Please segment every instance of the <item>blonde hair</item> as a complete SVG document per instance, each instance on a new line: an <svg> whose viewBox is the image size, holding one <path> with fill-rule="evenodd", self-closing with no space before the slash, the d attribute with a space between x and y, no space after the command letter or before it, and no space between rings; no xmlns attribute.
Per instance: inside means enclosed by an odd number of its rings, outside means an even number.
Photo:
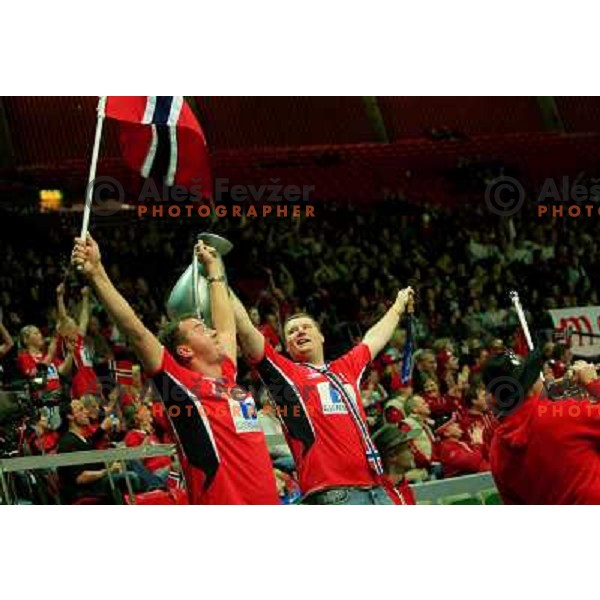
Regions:
<svg viewBox="0 0 600 600"><path fill-rule="evenodd" d="M33 331L39 329L34 325L26 325L20 330L19 337L20 343L22 347L26 347L27 341L33 332Z"/></svg>

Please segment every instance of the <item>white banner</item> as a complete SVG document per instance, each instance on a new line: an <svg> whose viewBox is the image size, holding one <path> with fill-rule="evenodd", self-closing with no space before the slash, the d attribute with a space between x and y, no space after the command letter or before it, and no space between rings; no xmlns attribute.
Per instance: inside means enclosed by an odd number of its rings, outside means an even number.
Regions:
<svg viewBox="0 0 600 600"><path fill-rule="evenodd" d="M576 356L585 357L589 357L600 355L600 306L591 306L587 307L578 307L550 310L550 312L555 328L564 331L567 337L570 341L573 352ZM599 337L591 337L595 335Z"/></svg>

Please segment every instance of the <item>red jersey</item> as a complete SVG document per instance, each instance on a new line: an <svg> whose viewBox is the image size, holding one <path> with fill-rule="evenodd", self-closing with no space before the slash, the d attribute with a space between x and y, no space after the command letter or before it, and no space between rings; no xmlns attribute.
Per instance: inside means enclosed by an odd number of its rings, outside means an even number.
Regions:
<svg viewBox="0 0 600 600"><path fill-rule="evenodd" d="M435 419L444 416L449 416L456 412L460 416L464 410L460 397L453 396L446 394L435 395L423 394L422 396L429 406L431 411L431 416Z"/></svg>
<svg viewBox="0 0 600 600"><path fill-rule="evenodd" d="M259 425L256 407L251 396L237 387L235 381L236 369L231 359L225 358L222 365L222 377L218 379L210 378L188 369L177 363L165 348L161 366L157 372L150 374L160 394L175 436L185 473L188 492L192 504L279 504L273 468L264 437Z"/></svg>
<svg viewBox="0 0 600 600"><path fill-rule="evenodd" d="M157 445L161 443L155 434L140 430L129 430L125 436L124 441L127 447L134 447L141 446L147 439L146 443L150 445ZM148 470L154 472L171 467L171 459L167 456L157 456L144 459L143 464Z"/></svg>
<svg viewBox="0 0 600 600"><path fill-rule="evenodd" d="M37 373L38 365L47 358L46 354L39 353L33 354L28 351L23 351L18 355L17 364L20 371L23 375L29 378L34 378ZM57 368L59 363L56 359L47 365L46 391L49 392L60 389L60 381Z"/></svg>
<svg viewBox="0 0 600 600"><path fill-rule="evenodd" d="M465 442L453 439L443 439L438 446L438 456L443 468L443 476L446 478L486 471L490 469L488 462L483 458L482 446L471 446Z"/></svg>
<svg viewBox="0 0 600 600"><path fill-rule="evenodd" d="M405 477L395 485L386 478L385 488L395 505L415 505L416 503L414 493Z"/></svg>
<svg viewBox="0 0 600 600"><path fill-rule="evenodd" d="M483 445L484 457L489 458L489 449L494 431L498 424L497 420L491 412L478 413L466 411L460 417L460 424L464 434L464 439L470 444L474 443L471 437L471 432L474 426L480 426L483 430Z"/></svg>
<svg viewBox="0 0 600 600"><path fill-rule="evenodd" d="M588 400L564 399L555 402L531 395L518 410L502 419L495 432L490 451L492 473L504 503L511 504L600 504L600 403ZM589 393L600 399L600 379L588 386Z"/></svg>
<svg viewBox="0 0 600 600"><path fill-rule="evenodd" d="M340 395L318 368L295 362L280 355L265 339L265 355L257 365L261 378L268 389L282 423L288 444L293 455L298 472L300 488L305 495L322 489L344 486L359 486L372 487L380 483L368 464L361 434L354 419ZM369 348L364 344L359 344L348 353L327 365L329 371L338 376L366 427L366 417L359 393L360 378L371 359Z"/></svg>
<svg viewBox="0 0 600 600"><path fill-rule="evenodd" d="M269 323L265 323L259 327L259 330L272 346L276 347L281 345L280 337L278 333Z"/></svg>
<svg viewBox="0 0 600 600"><path fill-rule="evenodd" d="M78 334L73 353L73 361L76 368L76 372L73 378L71 386L71 398L81 398L82 396L90 394L95 395L101 394L101 388L93 368L93 362L86 346L84 337Z"/></svg>

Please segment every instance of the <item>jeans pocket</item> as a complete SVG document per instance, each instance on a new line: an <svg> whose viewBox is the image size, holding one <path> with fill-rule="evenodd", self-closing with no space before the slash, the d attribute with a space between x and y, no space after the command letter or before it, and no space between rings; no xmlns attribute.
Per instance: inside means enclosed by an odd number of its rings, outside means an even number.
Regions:
<svg viewBox="0 0 600 600"><path fill-rule="evenodd" d="M320 499L319 497L319 504L326 505L343 505L349 503L350 495L350 491L345 489L333 489L335 490L330 490L324 493Z"/></svg>

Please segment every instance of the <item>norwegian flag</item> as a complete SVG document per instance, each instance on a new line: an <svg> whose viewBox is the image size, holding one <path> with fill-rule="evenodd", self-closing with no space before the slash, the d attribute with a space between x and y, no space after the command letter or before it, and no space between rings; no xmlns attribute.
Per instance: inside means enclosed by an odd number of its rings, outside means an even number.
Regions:
<svg viewBox="0 0 600 600"><path fill-rule="evenodd" d="M133 385L133 371L134 363L130 360L109 360L109 369L117 383L123 385Z"/></svg>
<svg viewBox="0 0 600 600"><path fill-rule="evenodd" d="M144 178L151 178L168 186L181 185L190 188L196 185L194 193L206 198L210 197L212 188L208 149L203 131L183 96L118 97L114 96L107 96L104 102L100 102L99 115L120 121L120 140L121 150L124 160Z"/></svg>

